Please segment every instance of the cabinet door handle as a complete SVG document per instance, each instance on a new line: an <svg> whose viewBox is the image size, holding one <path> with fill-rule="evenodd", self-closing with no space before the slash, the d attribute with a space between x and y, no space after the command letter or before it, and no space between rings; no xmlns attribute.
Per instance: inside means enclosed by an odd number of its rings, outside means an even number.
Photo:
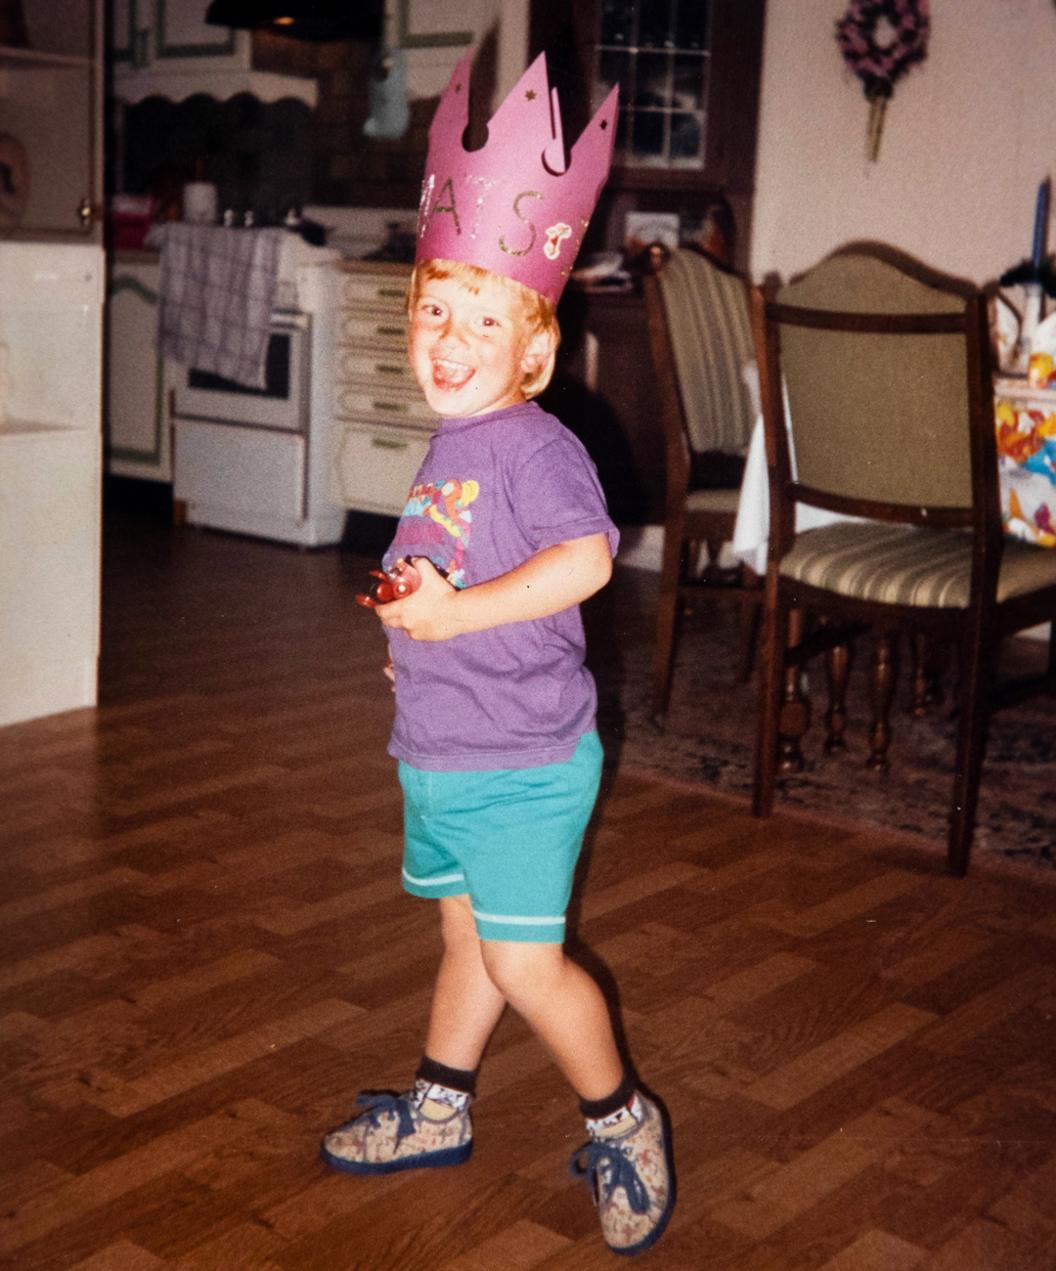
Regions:
<svg viewBox="0 0 1056 1271"><path fill-rule="evenodd" d="M380 335L393 336L401 336L405 333L403 327L398 327L383 325L378 325L375 332Z"/></svg>
<svg viewBox="0 0 1056 1271"><path fill-rule="evenodd" d="M376 437L371 439L371 447L374 448L390 450L403 450L407 448L408 442L400 442Z"/></svg>
<svg viewBox="0 0 1056 1271"><path fill-rule="evenodd" d="M393 298L402 300L405 296L405 292L401 289L388 287L380 287L376 293L379 298Z"/></svg>
<svg viewBox="0 0 1056 1271"><path fill-rule="evenodd" d="M404 376L406 372L403 367L378 363L375 363L375 371L379 373L400 376Z"/></svg>
<svg viewBox="0 0 1056 1271"><path fill-rule="evenodd" d="M99 205L93 202L88 196L83 196L76 210L76 215L80 229L85 232L89 232L94 223L100 219L101 209Z"/></svg>
<svg viewBox="0 0 1056 1271"><path fill-rule="evenodd" d="M371 404L373 410L395 413L399 413L403 414L407 413L408 407L404 404L379 401L374 400Z"/></svg>

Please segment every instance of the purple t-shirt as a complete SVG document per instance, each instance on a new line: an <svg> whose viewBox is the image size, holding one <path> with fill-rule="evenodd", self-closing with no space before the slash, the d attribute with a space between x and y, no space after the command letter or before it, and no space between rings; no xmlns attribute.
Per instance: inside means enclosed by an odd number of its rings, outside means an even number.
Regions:
<svg viewBox="0 0 1056 1271"><path fill-rule="evenodd" d="M597 690L584 662L585 638L578 605L546 618L507 624L437 642L413 641L398 629L387 632L395 671L396 715L388 753L417 768L436 772L531 767L570 759L581 736L594 726ZM583 446L558 420L533 403L523 403L477 417L443 419L432 438L383 564L388 569L398 557L427 556L457 587L476 585L508 572L542 550L565 541L605 532L614 555L619 535L609 516L595 469Z"/></svg>

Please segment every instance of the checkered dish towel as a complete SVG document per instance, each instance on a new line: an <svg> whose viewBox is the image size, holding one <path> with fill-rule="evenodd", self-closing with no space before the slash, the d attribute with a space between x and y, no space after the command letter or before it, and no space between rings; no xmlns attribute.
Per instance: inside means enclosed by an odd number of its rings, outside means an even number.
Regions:
<svg viewBox="0 0 1056 1271"><path fill-rule="evenodd" d="M249 387L265 387L265 363L284 229L238 229L171 222L153 227L147 242L161 247L161 274L157 344L160 355Z"/></svg>

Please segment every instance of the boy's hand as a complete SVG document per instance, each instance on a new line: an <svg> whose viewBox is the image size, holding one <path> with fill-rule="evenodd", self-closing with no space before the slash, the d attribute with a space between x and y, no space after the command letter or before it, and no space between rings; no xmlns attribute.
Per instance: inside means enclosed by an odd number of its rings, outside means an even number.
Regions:
<svg viewBox="0 0 1056 1271"><path fill-rule="evenodd" d="M378 605L375 610L384 627L404 630L411 639L425 641L443 641L459 633L454 617L454 602L458 596L458 589L445 579L427 558L417 556L413 562L421 577L421 584L413 593L402 599Z"/></svg>
<svg viewBox="0 0 1056 1271"><path fill-rule="evenodd" d="M376 611L385 627L403 629L412 640L439 641L507 624L547 617L585 600L608 582L612 571L612 561L606 533L600 532L547 547L507 573L482 583L456 590L424 557L414 557L414 565L423 580L416 591L401 599L378 605Z"/></svg>

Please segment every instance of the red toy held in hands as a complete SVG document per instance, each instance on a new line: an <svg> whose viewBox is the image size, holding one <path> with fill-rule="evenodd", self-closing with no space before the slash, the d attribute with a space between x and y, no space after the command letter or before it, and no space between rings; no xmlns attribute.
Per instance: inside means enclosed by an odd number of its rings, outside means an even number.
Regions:
<svg viewBox="0 0 1056 1271"><path fill-rule="evenodd" d="M421 583L421 575L411 562L400 557L389 571L374 570L370 571L371 577L379 580L372 584L369 594L358 594L354 597L358 603L366 607L375 608L406 596L415 591Z"/></svg>

